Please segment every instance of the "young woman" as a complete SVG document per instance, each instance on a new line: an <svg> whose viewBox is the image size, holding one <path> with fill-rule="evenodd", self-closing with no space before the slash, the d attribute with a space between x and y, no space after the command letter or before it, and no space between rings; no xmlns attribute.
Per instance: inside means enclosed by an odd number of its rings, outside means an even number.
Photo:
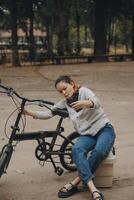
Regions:
<svg viewBox="0 0 134 200"><path fill-rule="evenodd" d="M64 97L61 101L54 105L53 109L57 108L67 108L69 115L69 117L73 123L75 129L79 134L80 136L73 147L72 151L73 159L77 167L78 172L78 176L71 182L67 184L59 190L58 195L59 198L63 198L68 197L72 195L78 191L78 185L81 181L87 185L92 195L92 200L103 200L104 198L103 194L96 188L93 181L94 177L94 173L97 168L100 164L108 155L114 143L115 139L115 133L113 127L110 122L108 118L102 108L100 102L93 92L89 89L85 87L76 85L74 81L70 77L66 76L60 76L55 82L55 87L60 94ZM38 111L37 112L29 111L25 110L24 113L31 116L35 118L43 119L47 119L53 117L51 111L46 112L42 112ZM87 156L87 154L90 150L91 152L90 156Z"/></svg>

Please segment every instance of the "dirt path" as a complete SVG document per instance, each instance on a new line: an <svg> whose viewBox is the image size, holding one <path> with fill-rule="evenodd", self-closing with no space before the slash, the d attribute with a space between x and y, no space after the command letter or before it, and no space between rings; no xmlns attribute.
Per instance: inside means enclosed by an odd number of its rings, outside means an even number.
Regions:
<svg viewBox="0 0 134 200"><path fill-rule="evenodd" d="M117 133L116 147L117 161L115 165L114 180L113 187L109 189L103 189L106 200L134 200L134 161L133 157L134 151L134 96L134 62L119 62L117 63L110 63L71 65L33 67L9 68L0 67L0 78L2 79L2 83L12 87L22 95L31 98L42 98L53 101L57 101L59 97L54 88L54 80L61 74L66 74L71 76L78 82L91 88L101 100L105 109L114 125ZM53 169L50 163L45 164L45 166L41 167L34 155L34 153L36 146L36 141L25 142L19 143L15 151L10 165L6 174L0 180L0 200L53 200L58 199L57 194L58 189L63 186L66 182L71 181L76 174L65 172L63 176L59 177L53 172ZM0 93L0 111L1 115L0 122L0 150L7 141L3 131L4 124L6 119L14 108L10 98ZM44 128L47 129L54 129L58 119L57 117L47 121L27 119L27 130L40 130ZM70 198L71 199L84 200L89 199L89 193L86 191L77 194ZM64 120L65 134L70 133L73 129L72 125L68 120ZM9 134L10 121L7 129Z"/></svg>

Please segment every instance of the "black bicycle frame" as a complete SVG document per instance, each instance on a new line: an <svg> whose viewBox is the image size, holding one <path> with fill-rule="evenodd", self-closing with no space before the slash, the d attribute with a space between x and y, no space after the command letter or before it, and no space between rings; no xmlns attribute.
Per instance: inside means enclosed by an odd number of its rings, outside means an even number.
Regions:
<svg viewBox="0 0 134 200"><path fill-rule="evenodd" d="M21 109L17 116L14 126L11 127L12 129L11 135L9 141L9 143L12 143L16 134L16 131L19 131L19 127L18 127L20 119L21 119L22 112L23 112L26 101L26 99L22 99L21 108Z"/></svg>

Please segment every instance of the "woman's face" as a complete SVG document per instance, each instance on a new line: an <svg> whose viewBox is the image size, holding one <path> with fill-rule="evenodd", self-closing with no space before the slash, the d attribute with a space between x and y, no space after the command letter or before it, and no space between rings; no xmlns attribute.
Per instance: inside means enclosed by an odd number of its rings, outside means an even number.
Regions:
<svg viewBox="0 0 134 200"><path fill-rule="evenodd" d="M60 81L56 86L57 91L61 94L62 94L62 97L63 95L66 99L71 97L73 94L75 90L74 89L74 83L73 82L69 83L63 82L65 81Z"/></svg>

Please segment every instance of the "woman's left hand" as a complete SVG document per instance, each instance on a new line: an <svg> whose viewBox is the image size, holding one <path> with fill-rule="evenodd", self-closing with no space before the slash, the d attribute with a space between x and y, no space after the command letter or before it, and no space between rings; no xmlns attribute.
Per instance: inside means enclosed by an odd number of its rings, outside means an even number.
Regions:
<svg viewBox="0 0 134 200"><path fill-rule="evenodd" d="M92 101L90 100L81 100L74 102L70 104L71 107L76 110L76 111L85 107L88 108L93 108L94 105Z"/></svg>

